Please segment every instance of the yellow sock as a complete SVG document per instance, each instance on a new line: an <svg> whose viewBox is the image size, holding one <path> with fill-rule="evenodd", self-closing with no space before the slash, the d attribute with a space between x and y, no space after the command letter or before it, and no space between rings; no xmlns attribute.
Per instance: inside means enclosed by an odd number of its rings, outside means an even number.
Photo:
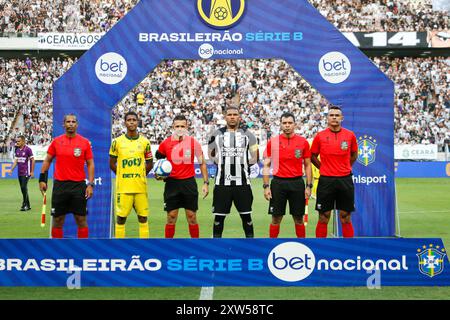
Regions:
<svg viewBox="0 0 450 320"><path fill-rule="evenodd" d="M139 238L144 239L150 238L149 237L149 233L148 222L144 222L146 223L139 223Z"/></svg>
<svg viewBox="0 0 450 320"><path fill-rule="evenodd" d="M120 225L116 223L115 226L115 238L125 238L125 224L121 225Z"/></svg>

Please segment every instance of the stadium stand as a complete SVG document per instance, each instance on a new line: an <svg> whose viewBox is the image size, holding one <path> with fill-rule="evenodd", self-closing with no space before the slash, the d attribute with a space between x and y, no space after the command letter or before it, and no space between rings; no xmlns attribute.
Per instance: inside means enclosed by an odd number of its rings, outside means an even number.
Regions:
<svg viewBox="0 0 450 320"><path fill-rule="evenodd" d="M68 0L0 0L0 33L5 36L19 33L22 36L31 36L41 32L106 32L131 9L139 0L94 0L90 1ZM380 0L376 1L370 0L310 0L311 4L315 6L321 13L341 31L425 31L429 29L439 29L444 30L449 28L449 20L448 13L444 11L433 11L431 0L406 0L402 1Z"/></svg>

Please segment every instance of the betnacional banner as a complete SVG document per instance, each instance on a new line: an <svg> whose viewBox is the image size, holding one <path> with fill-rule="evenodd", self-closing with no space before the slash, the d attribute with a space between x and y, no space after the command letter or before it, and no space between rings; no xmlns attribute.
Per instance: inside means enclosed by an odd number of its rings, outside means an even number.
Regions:
<svg viewBox="0 0 450 320"><path fill-rule="evenodd" d="M399 178L450 178L450 162L440 161L399 161L395 163L395 176Z"/></svg>
<svg viewBox="0 0 450 320"><path fill-rule="evenodd" d="M79 133L91 140L94 154L96 177L102 177L103 185L95 189L95 194L88 204L90 236L94 238L103 238L111 236L112 216L111 172L109 167L108 154L111 138L111 109L164 59L283 59L330 102L342 107L345 119L344 126L354 131L358 139L360 156L352 171L357 180L355 202L357 209L352 218L356 236L372 237L395 236L394 156L393 147L394 117L393 113L394 85L374 64L306 0L219 0L215 1L209 0L142 0L127 14L88 51L61 77L55 82L53 94L54 102L53 123L60 123L66 113L75 113L79 121ZM64 235L76 237L75 223L67 217ZM63 126L55 126L53 130L55 137L63 133ZM369 186L363 181L373 181ZM343 142L343 150L349 145Z"/></svg>
<svg viewBox="0 0 450 320"><path fill-rule="evenodd" d="M44 286L76 288L90 287L209 286L298 286L357 287L380 288L384 286L450 286L450 268L447 254L441 239L373 239L157 239L95 239L83 240L73 239L53 240L49 239L29 240L0 240L0 286Z"/></svg>
<svg viewBox="0 0 450 320"><path fill-rule="evenodd" d="M438 146L435 144L405 144L401 145L394 145L394 156L396 160L436 160L438 155Z"/></svg>

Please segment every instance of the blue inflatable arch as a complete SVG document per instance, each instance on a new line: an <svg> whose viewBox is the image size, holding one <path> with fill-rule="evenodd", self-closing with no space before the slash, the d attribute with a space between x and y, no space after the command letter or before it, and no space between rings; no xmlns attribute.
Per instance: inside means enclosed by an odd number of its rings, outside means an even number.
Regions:
<svg viewBox="0 0 450 320"><path fill-rule="evenodd" d="M111 140L111 109L164 59L236 59L277 58L284 59L329 101L342 106L345 118L345 127L354 131L359 141L360 156L353 170L356 192L356 212L353 217L356 236L395 236L395 209L393 143L393 110L394 84L360 51L355 47L306 0L217 0L213 1L191 0L142 0L122 19L65 74L54 84L54 136L63 134L62 121L64 113L76 113L79 120L79 133L87 137L92 143L95 158L96 178L101 180L101 185L96 185L94 198L88 202L90 238L109 238L111 234L111 176L108 160L108 151ZM75 237L76 231L74 224L69 221L64 230L67 237Z"/></svg>

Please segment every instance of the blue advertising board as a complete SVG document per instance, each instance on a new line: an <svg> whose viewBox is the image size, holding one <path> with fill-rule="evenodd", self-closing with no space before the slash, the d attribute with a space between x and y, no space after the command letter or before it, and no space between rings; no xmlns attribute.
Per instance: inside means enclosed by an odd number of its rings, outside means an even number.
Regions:
<svg viewBox="0 0 450 320"><path fill-rule="evenodd" d="M53 123L60 124L65 114L75 113L79 121L79 133L91 140L94 154L96 177L102 179L103 183L88 204L90 236L94 238L111 237L111 175L108 159L108 151L111 139L111 109L164 59L257 59L274 58L283 59L298 72L330 102L343 108L346 128L354 131L357 137L360 155L353 169L355 177L357 214L352 218L356 236L393 236L395 232L395 211L393 141L393 113L394 85L361 51L354 46L306 0L224 0L220 1L194 0L168 0L164 1L142 0L71 67L54 85L54 106ZM65 237L76 237L75 223L65 225ZM59 125L54 125L54 136L63 135L63 128Z"/></svg>
<svg viewBox="0 0 450 320"><path fill-rule="evenodd" d="M439 161L425 161L421 162L417 161L400 161L395 163L395 176L401 178L441 178L450 177L450 162Z"/></svg>
<svg viewBox="0 0 450 320"><path fill-rule="evenodd" d="M450 286L450 268L446 250L441 239L400 239L366 238L362 239L85 239L72 239L0 240L0 286L62 286L95 287L200 286L370 286Z"/></svg>

